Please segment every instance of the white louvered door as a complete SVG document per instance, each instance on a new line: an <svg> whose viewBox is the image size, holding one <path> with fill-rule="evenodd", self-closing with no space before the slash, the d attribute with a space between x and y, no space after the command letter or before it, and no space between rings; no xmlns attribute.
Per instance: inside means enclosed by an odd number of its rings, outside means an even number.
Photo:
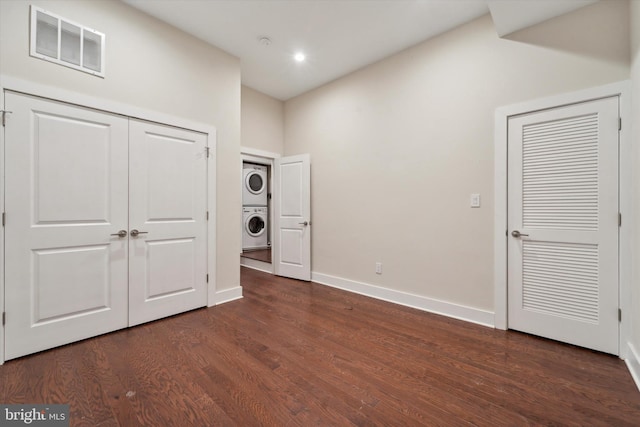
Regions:
<svg viewBox="0 0 640 427"><path fill-rule="evenodd" d="M618 355L618 119L619 115L618 98L614 97L509 118L508 129L509 172L508 177L508 234L508 328Z"/></svg>

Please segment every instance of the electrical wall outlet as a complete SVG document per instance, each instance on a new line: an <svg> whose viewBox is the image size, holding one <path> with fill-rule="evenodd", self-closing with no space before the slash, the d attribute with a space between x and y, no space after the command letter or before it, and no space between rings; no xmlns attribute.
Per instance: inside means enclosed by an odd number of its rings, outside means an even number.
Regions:
<svg viewBox="0 0 640 427"><path fill-rule="evenodd" d="M380 262L376 262L375 267L375 273L378 274L382 274L382 263Z"/></svg>

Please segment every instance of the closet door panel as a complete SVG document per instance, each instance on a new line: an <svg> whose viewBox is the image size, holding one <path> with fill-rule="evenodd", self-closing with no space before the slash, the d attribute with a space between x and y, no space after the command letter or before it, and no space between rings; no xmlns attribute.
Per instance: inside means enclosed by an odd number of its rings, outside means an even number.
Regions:
<svg viewBox="0 0 640 427"><path fill-rule="evenodd" d="M127 326L128 289L127 280L128 245L126 237L118 236L118 231L127 229L128 213L128 180L127 176L128 148L128 124L126 118L93 110L7 91L5 98L5 108L13 112L5 127L6 182L5 273L6 320L5 338L6 360L118 329Z"/></svg>
<svg viewBox="0 0 640 427"><path fill-rule="evenodd" d="M206 144L206 135L199 133L137 120L130 120L130 273L130 293L129 322L131 326L206 305L206 187L207 165L205 148Z"/></svg>

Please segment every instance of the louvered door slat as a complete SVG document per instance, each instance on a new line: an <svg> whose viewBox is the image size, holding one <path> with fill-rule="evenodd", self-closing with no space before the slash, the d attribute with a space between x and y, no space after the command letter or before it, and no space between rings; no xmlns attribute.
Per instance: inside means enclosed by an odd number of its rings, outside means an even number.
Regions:
<svg viewBox="0 0 640 427"><path fill-rule="evenodd" d="M559 120L549 123L524 125L522 147L523 191L524 200L523 207L523 227L528 228L544 228L551 227L595 230L598 226L597 174L598 162L598 148L597 144L598 132L597 123L598 117L596 113L585 117ZM530 175L529 172L540 172L544 174L563 174L563 179L555 182L547 188L540 186L536 179L540 175ZM569 201L575 196L577 190L583 196L592 197L592 202L583 204L563 203L563 199ZM541 130L551 126L557 139L549 146L541 136L550 134ZM583 140L583 144L577 146L572 145L570 151L565 142L578 134ZM539 146L543 140L547 148L543 151L531 151ZM591 173L587 176L583 175L575 176L570 173L576 171ZM581 184L578 189L571 183L575 179L581 179ZM529 194L542 195L534 198L527 197ZM582 126L575 126L578 121ZM530 187L532 180L534 185Z"/></svg>
<svg viewBox="0 0 640 427"><path fill-rule="evenodd" d="M597 245L576 245L543 243L524 241L523 246L523 308L558 314L558 307L564 308L564 316L592 322L598 321L598 256ZM580 280L581 287L565 286L565 282L574 282L575 278Z"/></svg>

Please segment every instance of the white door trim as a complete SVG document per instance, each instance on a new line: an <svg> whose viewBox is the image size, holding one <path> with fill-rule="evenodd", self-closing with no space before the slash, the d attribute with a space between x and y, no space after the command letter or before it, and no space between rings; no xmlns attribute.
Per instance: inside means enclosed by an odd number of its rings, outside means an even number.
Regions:
<svg viewBox="0 0 640 427"><path fill-rule="evenodd" d="M241 151L241 155L244 160L257 162L263 164L268 164L273 163L273 159L280 158L281 154L253 148L249 147L240 147Z"/></svg>
<svg viewBox="0 0 640 427"><path fill-rule="evenodd" d="M634 216L632 210L631 117L630 81L623 81L602 86L501 107L495 110L494 135L494 186L494 296L495 328L508 329L507 308L507 195L507 123L510 116L614 96L620 96L620 112L622 120L622 129L620 133L619 168L619 208L623 218L619 242L619 290L620 306L623 312L623 317L620 326L620 341L619 355L624 360L628 353L628 340L630 336L631 294L631 254L632 220Z"/></svg>
<svg viewBox="0 0 640 427"><path fill-rule="evenodd" d="M5 172L4 167L5 163L4 156L5 151L4 128L0 128L0 214L5 211L5 197L4 193L5 183ZM5 312L5 306L4 297L5 293L4 288L4 246L5 236L4 227L0 225L0 317ZM0 320L0 365L4 364L5 356L5 343L4 324L3 326L1 317ZM5 103L3 86L4 80L1 74L0 77L0 110L4 108Z"/></svg>
<svg viewBox="0 0 640 427"><path fill-rule="evenodd" d="M207 134L207 145L210 150L210 156L208 164L207 187L209 218L207 236L207 266L209 277L207 306L216 305L216 231L217 223L216 200L216 151L217 131L214 126L189 120L159 112L119 102L83 94L55 87L28 81L10 76L0 75L0 109L4 108L4 91L9 90L25 94L41 97L138 119L167 125ZM4 130L0 129L0 212L4 212ZM2 250L3 245L0 245L0 308L4 313L4 258ZM4 327L0 326L0 364L4 363L5 358L4 347ZM0 232L0 241L4 243L4 228ZM10 120L9 114L6 120Z"/></svg>

